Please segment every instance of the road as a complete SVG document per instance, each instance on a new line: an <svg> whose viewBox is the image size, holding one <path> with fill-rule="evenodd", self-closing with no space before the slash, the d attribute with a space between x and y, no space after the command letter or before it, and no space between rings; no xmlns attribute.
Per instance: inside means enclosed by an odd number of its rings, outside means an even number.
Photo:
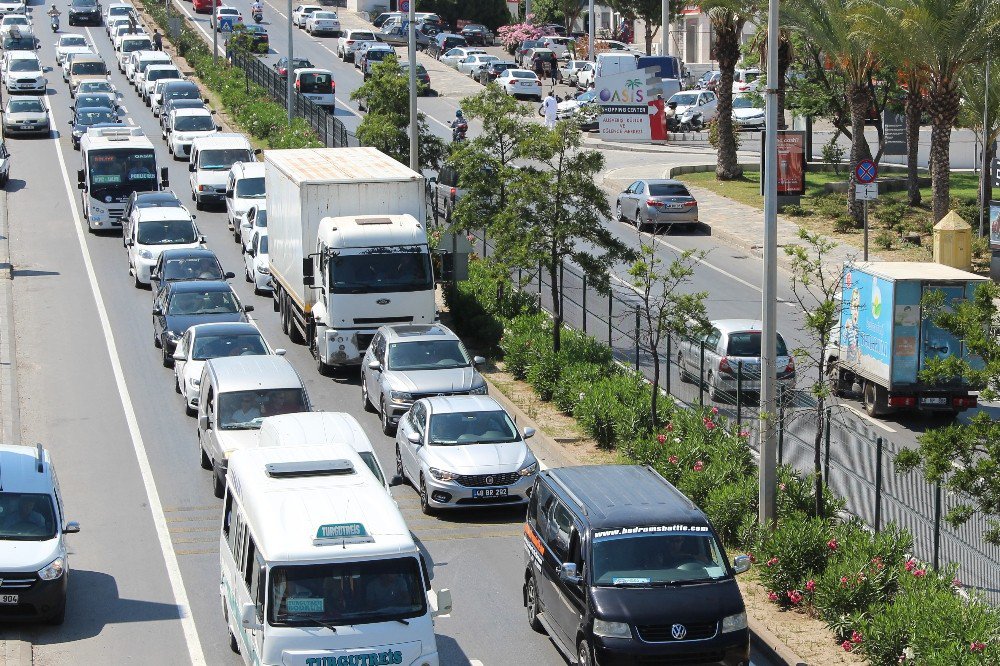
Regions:
<svg viewBox="0 0 1000 666"><path fill-rule="evenodd" d="M194 420L185 415L181 399L173 392L171 371L162 367L152 341L150 292L133 288L119 236L87 234L81 219L75 174L80 162L66 131L70 99L57 71L50 74L48 96L55 132L47 139L8 140L14 163L7 198L14 282L15 322L22 442L43 442L53 452L69 517L82 523L83 531L71 538L72 572L66 623L60 628L25 627L22 635L33 643L35 664L118 663L138 659L151 664L237 664L241 660L230 651L219 603L218 545L219 503L212 495L209 474L199 469ZM508 511L461 513L430 520L420 513L416 493L409 487L393 491L408 524L430 560L435 587L453 590L456 613L437 621L438 644L444 664L563 663L549 639L527 629L520 598L523 564L520 513ZM292 346L281 334L269 300L255 295L240 278L232 282L243 302L256 305L255 320L273 346L288 347L288 359L298 369L317 408L349 412L359 418L383 463L392 465L392 441L381 433L376 418L362 411L356 374L320 378L305 347ZM125 95L126 119L154 139L162 164L169 166L172 189L185 201L190 192L185 164L169 161L154 119L114 67L111 79ZM200 212L197 224L227 269L242 275L242 259L220 212ZM86 34L110 64L115 60L103 28L73 29ZM53 34L40 30L40 58L45 66L54 67Z"/></svg>

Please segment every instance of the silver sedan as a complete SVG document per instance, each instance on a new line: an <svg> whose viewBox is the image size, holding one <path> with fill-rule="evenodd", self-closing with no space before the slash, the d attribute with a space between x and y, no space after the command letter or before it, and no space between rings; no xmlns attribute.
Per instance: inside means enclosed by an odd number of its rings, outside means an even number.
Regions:
<svg viewBox="0 0 1000 666"><path fill-rule="evenodd" d="M677 180L663 179L646 179L633 182L625 191L618 195L616 205L616 218L621 221L631 222L640 230L647 225L657 228L662 225L670 226L682 224L689 228L698 223L698 204L684 184Z"/></svg>
<svg viewBox="0 0 1000 666"><path fill-rule="evenodd" d="M397 475L410 482L419 492L422 512L429 515L438 509L525 504L540 465L524 440L534 435L534 429L526 428L520 433L512 419L493 398L486 396L445 396L418 400L401 421L396 440L396 459Z"/></svg>
<svg viewBox="0 0 1000 666"><path fill-rule="evenodd" d="M3 133L5 137L29 134L48 136L50 129L50 120L48 111L41 97L32 96L28 97L9 97L3 117Z"/></svg>

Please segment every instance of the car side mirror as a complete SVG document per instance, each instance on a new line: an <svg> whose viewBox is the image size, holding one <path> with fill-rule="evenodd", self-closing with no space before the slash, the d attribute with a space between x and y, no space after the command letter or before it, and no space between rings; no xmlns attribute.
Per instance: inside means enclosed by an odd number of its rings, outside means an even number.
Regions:
<svg viewBox="0 0 1000 666"><path fill-rule="evenodd" d="M188 356L182 351L175 351L172 356L173 360L178 361L186 361Z"/></svg>
<svg viewBox="0 0 1000 666"><path fill-rule="evenodd" d="M207 242L205 236L203 235L199 235L198 240L198 241L200 244L204 244Z"/></svg>
<svg viewBox="0 0 1000 666"><path fill-rule="evenodd" d="M749 555L737 555L733 561L733 568L736 574L740 574L748 571L751 567L751 561Z"/></svg>
<svg viewBox="0 0 1000 666"><path fill-rule="evenodd" d="M403 480L402 476L398 475L394 475L388 482L389 487L395 487L403 485Z"/></svg>
<svg viewBox="0 0 1000 666"><path fill-rule="evenodd" d="M253 312L255 308L254 307L253 305L246 305L244 306L243 307L243 311L244 313L248 313Z"/></svg>
<svg viewBox="0 0 1000 666"><path fill-rule="evenodd" d="M261 149L257 148L258 149L254 149L253 153L256 157L257 156L261 155L263 151Z"/></svg>
<svg viewBox="0 0 1000 666"><path fill-rule="evenodd" d="M221 125L216 125L216 130L217 132L221 132L223 128L222 127Z"/></svg>
<svg viewBox="0 0 1000 666"><path fill-rule="evenodd" d="M234 196L234 191L231 189L227 189L225 193L225 197L228 199L232 199Z"/></svg>
<svg viewBox="0 0 1000 666"><path fill-rule="evenodd" d="M257 252L254 248L251 247L248 251L247 249L247 254L252 257L256 256Z"/></svg>
<svg viewBox="0 0 1000 666"><path fill-rule="evenodd" d="M368 365L369 369L376 371L380 371L382 368L381 363L377 360L371 360Z"/></svg>
<svg viewBox="0 0 1000 666"><path fill-rule="evenodd" d="M189 163L188 168L190 173L191 171L192 173L196 171L196 165L193 163Z"/></svg>
<svg viewBox="0 0 1000 666"><path fill-rule="evenodd" d="M79 522L73 521L69 521L63 528L63 534L72 534L80 532L80 526Z"/></svg>
<svg viewBox="0 0 1000 666"><path fill-rule="evenodd" d="M230 271L228 271L224 273L224 278L227 279L231 279L235 278L235 273Z"/></svg>
<svg viewBox="0 0 1000 666"><path fill-rule="evenodd" d="M453 602L451 593L449 589L445 588L437 591L435 597L436 597L435 602L433 605L433 615L436 617L450 615L453 608Z"/></svg>
<svg viewBox="0 0 1000 666"><path fill-rule="evenodd" d="M155 316L162 316L163 312L162 308L158 307L154 307L152 310L152 315Z"/></svg>
<svg viewBox="0 0 1000 666"><path fill-rule="evenodd" d="M280 348L274 350L274 355L279 356L283 356L287 353L286 349Z"/></svg>
<svg viewBox="0 0 1000 666"><path fill-rule="evenodd" d="M206 431L211 429L211 424L207 414L201 414L199 417L199 428Z"/></svg>
<svg viewBox="0 0 1000 666"><path fill-rule="evenodd" d="M124 242L127 247L131 247L134 245L134 241L130 238L128 240L127 238Z"/></svg>
<svg viewBox="0 0 1000 666"><path fill-rule="evenodd" d="M207 97L203 100L205 104L210 104L210 101Z"/></svg>
<svg viewBox="0 0 1000 666"><path fill-rule="evenodd" d="M159 273L153 272L150 275L150 280L153 281L159 281L160 277Z"/></svg>
<svg viewBox="0 0 1000 666"><path fill-rule="evenodd" d="M556 568L560 580L568 584L579 585L582 581L582 577L578 575L577 565L571 562L567 562Z"/></svg>
<svg viewBox="0 0 1000 666"><path fill-rule="evenodd" d="M482 365L486 363L486 359L484 357L480 356L475 356L473 359L473 364L474 366L478 366Z"/></svg>
<svg viewBox="0 0 1000 666"><path fill-rule="evenodd" d="M256 606L252 603L246 603L242 606L240 618L242 627L252 631L261 629L263 627L258 620Z"/></svg>
<svg viewBox="0 0 1000 666"><path fill-rule="evenodd" d="M528 439L532 437L536 434L536 429L532 427L525 427L523 430L523 438Z"/></svg>
<svg viewBox="0 0 1000 666"><path fill-rule="evenodd" d="M417 445L421 445L421 438L419 433L413 432L409 432L406 437L408 441L412 444Z"/></svg>

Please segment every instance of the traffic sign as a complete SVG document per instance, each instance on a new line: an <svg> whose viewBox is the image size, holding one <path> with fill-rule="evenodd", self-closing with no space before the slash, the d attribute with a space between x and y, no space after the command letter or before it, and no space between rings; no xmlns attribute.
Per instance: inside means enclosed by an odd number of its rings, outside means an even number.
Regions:
<svg viewBox="0 0 1000 666"><path fill-rule="evenodd" d="M856 200L860 201L875 200L878 198L878 185L877 181L872 183L861 183L856 186Z"/></svg>
<svg viewBox="0 0 1000 666"><path fill-rule="evenodd" d="M858 164L855 170L855 174L857 182L863 184L873 183L877 178L877 167L873 161L869 159L862 159Z"/></svg>
<svg viewBox="0 0 1000 666"><path fill-rule="evenodd" d="M410 12L409 11L410 5L410 0L401 0L399 4L399 11L406 13Z"/></svg>

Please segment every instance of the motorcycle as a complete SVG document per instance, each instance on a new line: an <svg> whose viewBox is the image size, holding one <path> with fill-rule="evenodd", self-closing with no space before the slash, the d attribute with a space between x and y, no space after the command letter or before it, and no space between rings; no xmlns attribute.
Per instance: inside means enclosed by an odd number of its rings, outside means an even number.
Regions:
<svg viewBox="0 0 1000 666"><path fill-rule="evenodd" d="M700 132L704 127L703 114L700 112L687 112L681 115L679 123L681 132Z"/></svg>
<svg viewBox="0 0 1000 666"><path fill-rule="evenodd" d="M466 140L466 136L468 128L468 123L465 119L453 121L451 124L452 130L452 142L458 142Z"/></svg>
<svg viewBox="0 0 1000 666"><path fill-rule="evenodd" d="M60 23L58 16L50 16L50 23L52 32L58 32Z"/></svg>
<svg viewBox="0 0 1000 666"><path fill-rule="evenodd" d="M262 23L263 19L263 14L262 10L257 10L252 13L252 17L254 21L258 24Z"/></svg>

